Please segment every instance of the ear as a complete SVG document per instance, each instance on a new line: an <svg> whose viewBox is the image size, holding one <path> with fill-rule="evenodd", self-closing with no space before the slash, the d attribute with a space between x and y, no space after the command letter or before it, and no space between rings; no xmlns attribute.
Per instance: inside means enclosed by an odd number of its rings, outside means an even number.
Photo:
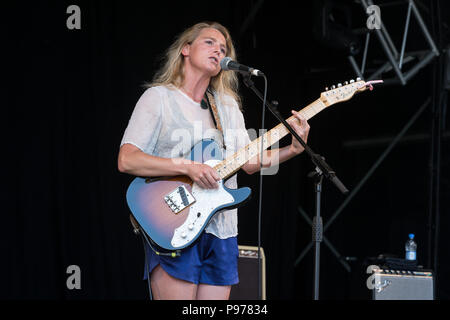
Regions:
<svg viewBox="0 0 450 320"><path fill-rule="evenodd" d="M189 56L190 48L190 44L186 44L182 49L181 54L185 57Z"/></svg>

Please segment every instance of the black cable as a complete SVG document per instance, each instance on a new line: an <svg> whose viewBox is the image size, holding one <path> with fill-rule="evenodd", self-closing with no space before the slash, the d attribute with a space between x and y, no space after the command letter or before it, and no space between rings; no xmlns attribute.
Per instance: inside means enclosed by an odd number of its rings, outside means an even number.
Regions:
<svg viewBox="0 0 450 320"><path fill-rule="evenodd" d="M151 274L150 276L148 262L147 252L146 248L145 243L147 240L144 235L142 230L140 230L140 232L143 244L145 260L145 266L148 283L149 297L150 300L153 300L152 292L151 287L151 278L150 280Z"/></svg>
<svg viewBox="0 0 450 320"><path fill-rule="evenodd" d="M262 131L262 133L260 136L261 142L260 140L261 145L260 150L260 164L259 197L258 220L258 257L257 255L258 263L258 296L259 300L262 300L261 279L262 275L261 266L260 252L261 242L261 237L262 203L263 179L263 159L264 145L264 141L263 137L266 132ZM265 125L265 111L267 91L267 79L265 75L263 75L265 85L264 90L264 94L262 112L261 130L263 130Z"/></svg>
<svg viewBox="0 0 450 320"><path fill-rule="evenodd" d="M148 279L149 300L153 300L152 292L151 287L151 276L149 272L148 259L146 247L146 243L152 251L159 256L165 256L175 258L180 256L181 252L178 250L170 252L162 252L154 248L151 243L151 240L147 235L142 229L138 229L140 230L138 231L141 236L143 243L144 252L145 260L145 271L147 275Z"/></svg>

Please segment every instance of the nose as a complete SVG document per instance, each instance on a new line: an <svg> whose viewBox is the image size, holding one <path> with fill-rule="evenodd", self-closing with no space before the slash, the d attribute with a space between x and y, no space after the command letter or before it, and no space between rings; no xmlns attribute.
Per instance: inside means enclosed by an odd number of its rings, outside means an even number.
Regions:
<svg viewBox="0 0 450 320"><path fill-rule="evenodd" d="M220 57L224 56L224 54L222 52L220 44L216 44L214 48L214 53L215 53Z"/></svg>

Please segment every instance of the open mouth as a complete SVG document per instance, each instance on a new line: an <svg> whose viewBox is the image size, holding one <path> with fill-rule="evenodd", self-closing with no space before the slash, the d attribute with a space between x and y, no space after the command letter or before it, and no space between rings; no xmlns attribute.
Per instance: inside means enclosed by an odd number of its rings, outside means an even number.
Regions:
<svg viewBox="0 0 450 320"><path fill-rule="evenodd" d="M210 61L211 61L215 64L217 65L219 62L217 58L215 57L209 57Z"/></svg>

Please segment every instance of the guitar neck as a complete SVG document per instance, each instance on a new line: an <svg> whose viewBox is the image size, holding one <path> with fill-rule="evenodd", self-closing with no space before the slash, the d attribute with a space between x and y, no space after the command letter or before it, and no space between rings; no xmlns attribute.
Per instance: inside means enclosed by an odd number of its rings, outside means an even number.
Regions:
<svg viewBox="0 0 450 320"><path fill-rule="evenodd" d="M226 179L237 171L247 162L254 157L260 155L261 151L261 141L263 141L263 150L265 150L277 142L285 136L290 133L288 129L281 123L256 139L246 146L240 149L235 153L225 159L214 167L218 173L221 179ZM303 115L302 116L308 120L327 107L319 98L298 112ZM286 120L291 122L291 120L298 121L294 116L292 116Z"/></svg>

